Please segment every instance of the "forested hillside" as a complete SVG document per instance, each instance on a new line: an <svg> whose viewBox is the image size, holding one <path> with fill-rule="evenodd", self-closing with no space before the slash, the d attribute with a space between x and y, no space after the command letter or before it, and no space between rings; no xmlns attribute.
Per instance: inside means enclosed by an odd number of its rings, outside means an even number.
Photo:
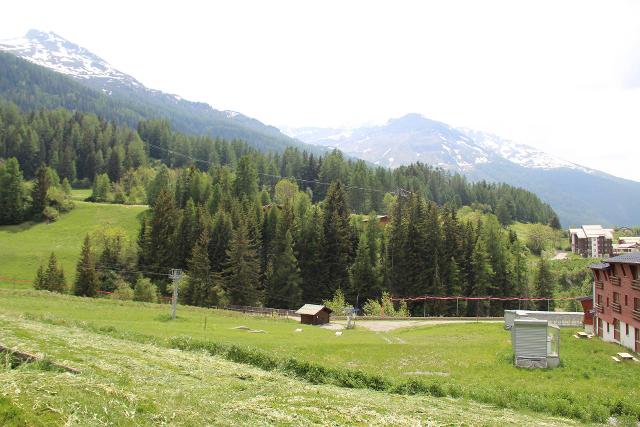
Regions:
<svg viewBox="0 0 640 427"><path fill-rule="evenodd" d="M0 96L15 103L26 111L60 108L96 114L120 125L136 126L139 121L154 118L164 118L170 121L172 126L185 133L231 139L242 139L252 146L262 150L274 150L280 152L291 146L304 147L309 150L322 151L282 134L277 128L265 125L257 120L239 114L216 110L206 104L187 101L167 94L142 87L136 90L129 88L115 87L107 93L93 86L90 80L80 81L26 61L8 53L0 52Z"/></svg>
<svg viewBox="0 0 640 427"><path fill-rule="evenodd" d="M120 281L137 282L141 273L150 277L165 293L171 266L189 271L182 295L183 302L196 305L238 304L294 307L302 302L328 299L340 288L351 302L361 304L387 290L396 295L522 295L524 283L521 267L525 249L513 234L503 229L497 219L547 223L556 219L552 210L531 193L505 185L481 183L469 184L463 177L419 164L392 170L368 167L363 161L347 160L337 150L321 158L289 147L283 154L262 154L242 142L191 136L173 132L166 120L142 121L136 130L87 114L61 110L24 113L6 101L0 107L0 158L17 158L21 169L1 177L7 184L37 175L33 165L43 164L73 185L93 186L92 200L125 203L149 203L154 209L143 221L137 244L137 260L131 258L117 242L102 241L99 246L87 239L76 274L75 293L93 295L99 289L112 292ZM499 214L473 223L458 222L454 211L463 204ZM351 214L390 213L392 223L383 231L372 214L367 220ZM499 305L466 307L470 314L500 311ZM430 313L450 313L454 307L436 303L428 308ZM23 211L35 202L25 193ZM6 197L0 197L0 204L6 205Z"/></svg>

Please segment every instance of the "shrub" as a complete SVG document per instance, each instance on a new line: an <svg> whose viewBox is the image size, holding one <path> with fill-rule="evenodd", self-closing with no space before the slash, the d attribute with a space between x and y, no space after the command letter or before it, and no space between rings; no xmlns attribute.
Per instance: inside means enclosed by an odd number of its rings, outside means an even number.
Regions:
<svg viewBox="0 0 640 427"><path fill-rule="evenodd" d="M42 212L42 216L46 221L51 222L55 222L59 217L59 211L51 206L46 206Z"/></svg>
<svg viewBox="0 0 640 427"><path fill-rule="evenodd" d="M397 310L396 310L393 302L388 292L383 292L382 297L380 301L368 299L363 308L364 314L371 316L398 317L410 317L408 310L406 301L401 301Z"/></svg>
<svg viewBox="0 0 640 427"><path fill-rule="evenodd" d="M344 310L347 304L342 289L338 288L335 293L331 300L324 300L323 303L324 305L332 310L334 314L339 316L344 314Z"/></svg>
<svg viewBox="0 0 640 427"><path fill-rule="evenodd" d="M157 302L157 287L147 278L138 279L135 285L133 298L135 301L150 302Z"/></svg>
<svg viewBox="0 0 640 427"><path fill-rule="evenodd" d="M111 296L113 299L122 300L132 300L134 297L134 291L128 283L122 279L118 279L115 285L115 289Z"/></svg>

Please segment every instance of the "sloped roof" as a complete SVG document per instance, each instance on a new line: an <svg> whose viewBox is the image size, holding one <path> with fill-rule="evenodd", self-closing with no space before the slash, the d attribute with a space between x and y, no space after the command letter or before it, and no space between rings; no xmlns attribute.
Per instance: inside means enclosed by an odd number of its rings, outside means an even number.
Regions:
<svg viewBox="0 0 640 427"><path fill-rule="evenodd" d="M323 305L307 304L306 304L296 311L296 314L305 315L315 315L319 313L320 311L324 310L330 313L333 311L329 308Z"/></svg>
<svg viewBox="0 0 640 427"><path fill-rule="evenodd" d="M610 258L606 260L606 263L621 263L640 264L640 252L632 252Z"/></svg>
<svg viewBox="0 0 640 427"><path fill-rule="evenodd" d="M610 264L607 262L602 262L600 263L594 263L589 265L588 267L592 269L601 270L602 270L606 269L610 267Z"/></svg>

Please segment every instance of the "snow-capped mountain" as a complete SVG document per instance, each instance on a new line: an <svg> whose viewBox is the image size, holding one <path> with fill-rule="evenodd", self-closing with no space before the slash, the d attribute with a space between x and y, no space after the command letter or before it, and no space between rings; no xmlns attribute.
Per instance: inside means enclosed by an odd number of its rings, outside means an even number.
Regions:
<svg viewBox="0 0 640 427"><path fill-rule="evenodd" d="M452 171L462 173L472 180L483 180L506 183L524 188L536 193L556 210L564 224L600 223L608 225L640 224L640 183L623 179L558 158L529 146L510 141L491 134L462 128L455 128L444 123L431 120L417 114L410 114L400 118L389 120L386 124L352 129L301 128L283 130L288 134L308 143L337 148L352 156L386 167L398 167L419 161Z"/></svg>
<svg viewBox="0 0 640 427"><path fill-rule="evenodd" d="M371 126L353 129L321 128L284 128L285 133L309 143L337 148L349 154L382 166L395 167L419 161L459 172L470 172L478 165L489 163L498 159L503 159L524 167L545 169L566 168L580 170L589 173L593 170L553 156L532 147L501 138L495 135L465 128L454 128L444 123L434 121L417 114L409 114L399 118L389 120L386 124L379 126Z"/></svg>
<svg viewBox="0 0 640 427"><path fill-rule="evenodd" d="M126 112L129 119L127 124L135 126L138 120L164 117L171 121L175 129L183 132L205 134L230 139L241 139L258 148L282 151L289 146L302 146L313 151L319 151L283 134L275 127L266 125L257 120L234 111L218 110L205 103L186 100L179 96L148 88L135 78L117 69L99 56L84 48L52 32L31 30L23 37L0 41L0 50L9 53L37 65L47 68L70 78L81 85L97 91L113 100L113 109ZM78 108L78 105L60 104L61 107ZM104 115L104 110L94 112Z"/></svg>
<svg viewBox="0 0 640 427"><path fill-rule="evenodd" d="M31 62L51 69L60 73L80 79L95 79L102 80L104 84L115 83L133 87L142 87L143 85L134 78L116 69L104 60L86 49L75 44L63 38L52 32L44 32L32 29L23 37L0 41L0 49L14 54Z"/></svg>

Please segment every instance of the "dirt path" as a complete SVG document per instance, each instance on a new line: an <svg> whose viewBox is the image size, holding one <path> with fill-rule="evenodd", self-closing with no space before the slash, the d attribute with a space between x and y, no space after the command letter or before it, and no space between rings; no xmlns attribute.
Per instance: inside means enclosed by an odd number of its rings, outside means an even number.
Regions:
<svg viewBox="0 0 640 427"><path fill-rule="evenodd" d="M366 328L366 329L377 332L386 332L401 328L421 326L431 326L444 324L467 323L474 323L478 322L483 323L502 323L502 320L481 320L479 321L473 320L398 320L356 320L356 327ZM344 326L347 322L339 321L334 321L332 324Z"/></svg>

